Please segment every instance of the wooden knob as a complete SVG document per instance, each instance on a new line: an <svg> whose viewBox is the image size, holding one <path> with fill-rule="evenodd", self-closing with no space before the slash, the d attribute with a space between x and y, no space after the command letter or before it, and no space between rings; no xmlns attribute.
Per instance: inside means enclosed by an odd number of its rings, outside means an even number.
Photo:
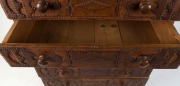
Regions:
<svg viewBox="0 0 180 86"><path fill-rule="evenodd" d="M39 12L44 13L48 10L48 3L44 0L40 0L37 5L36 8Z"/></svg>
<svg viewBox="0 0 180 86"><path fill-rule="evenodd" d="M42 67L46 67L48 63L47 60L48 59L44 57L46 56L41 55L39 56L38 65Z"/></svg>
<svg viewBox="0 0 180 86"><path fill-rule="evenodd" d="M138 61L139 59L139 67L142 68L146 68L150 65L148 59L147 61L148 57L146 56L141 56L143 57L139 57Z"/></svg>
<svg viewBox="0 0 180 86"><path fill-rule="evenodd" d="M140 9L143 14L146 14L150 12L152 8L151 2L150 4L149 0L145 0L141 2L139 6Z"/></svg>

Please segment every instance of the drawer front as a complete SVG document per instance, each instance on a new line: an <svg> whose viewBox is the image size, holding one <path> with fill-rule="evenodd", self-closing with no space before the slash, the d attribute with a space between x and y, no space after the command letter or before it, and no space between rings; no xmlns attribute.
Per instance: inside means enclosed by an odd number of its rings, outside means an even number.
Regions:
<svg viewBox="0 0 180 86"><path fill-rule="evenodd" d="M72 13L71 15L75 17L90 17L88 18L95 17L115 17L116 15L116 10L118 3L117 5L117 0L71 0L70 4L72 5Z"/></svg>
<svg viewBox="0 0 180 86"><path fill-rule="evenodd" d="M108 78L122 78L129 77L127 78L131 77L129 78L136 77L149 77L150 73L151 73L152 69L124 69L110 68L112 69L108 68L36 68L37 74L38 72L39 77L44 78L71 78L69 79L74 78L99 78L103 79Z"/></svg>
<svg viewBox="0 0 180 86"><path fill-rule="evenodd" d="M76 67L80 68L84 67L93 68L176 68L179 66L180 62L180 49L178 48L136 48L131 48L133 47L125 48L120 47L118 48L97 48L99 49L91 48L82 48L74 47L76 48L60 47L28 47L30 48L20 47L5 46L0 48L0 52L11 66L22 66L43 67Z"/></svg>
<svg viewBox="0 0 180 86"><path fill-rule="evenodd" d="M178 0L43 0L47 2L40 8L41 11L38 11L37 6L40 0L0 0L1 4L4 9L5 12L10 19L31 19L35 20L39 19L64 20L71 20L92 19L109 19L128 20L176 20L180 20L180 1ZM46 8L48 6L47 11L45 12L40 12L42 11L42 7Z"/></svg>
<svg viewBox="0 0 180 86"><path fill-rule="evenodd" d="M68 0L45 0L45 2L39 2L42 0L20 0L22 1L18 0L2 0L1 2L2 6L4 9L7 15L10 19L41 19L58 18L64 18L68 16L69 15L68 12Z"/></svg>
<svg viewBox="0 0 180 86"><path fill-rule="evenodd" d="M124 1L120 1L119 8L119 15L120 19L127 19L144 20L142 19L147 20L155 20L153 19L158 20L179 20L180 18L180 1L178 0L122 0Z"/></svg>
<svg viewBox="0 0 180 86"><path fill-rule="evenodd" d="M146 82L147 82L148 78L144 78L140 79L81 79L83 80L79 79L42 79L44 84L46 85L44 86L145 86Z"/></svg>
<svg viewBox="0 0 180 86"><path fill-rule="evenodd" d="M124 2L120 2L120 6L119 4L120 8L118 9L120 9L119 13L121 18L134 19L156 19L157 15L156 11L158 10L157 6L158 7L160 6L159 2L163 1L161 0L146 0L148 2L145 2L145 0L128 0L124 0ZM150 8L149 8L145 6L150 6Z"/></svg>

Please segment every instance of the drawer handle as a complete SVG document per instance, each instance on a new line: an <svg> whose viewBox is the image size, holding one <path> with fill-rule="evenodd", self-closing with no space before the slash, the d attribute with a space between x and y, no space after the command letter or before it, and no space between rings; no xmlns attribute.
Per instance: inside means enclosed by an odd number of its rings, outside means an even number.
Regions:
<svg viewBox="0 0 180 86"><path fill-rule="evenodd" d="M145 68L149 66L150 65L148 59L147 61L148 57L146 56L141 56L143 57L139 57L138 62L139 60L139 67L141 68Z"/></svg>
<svg viewBox="0 0 180 86"><path fill-rule="evenodd" d="M36 8L39 12L44 13L48 10L49 5L48 4L45 0L40 0L36 6Z"/></svg>
<svg viewBox="0 0 180 86"><path fill-rule="evenodd" d="M42 67L46 67L48 65L47 58L46 59L44 55L41 55L39 56L38 65Z"/></svg>
<svg viewBox="0 0 180 86"><path fill-rule="evenodd" d="M139 7L141 11L141 13L146 14L150 12L152 8L152 6L149 0L144 0L140 3Z"/></svg>

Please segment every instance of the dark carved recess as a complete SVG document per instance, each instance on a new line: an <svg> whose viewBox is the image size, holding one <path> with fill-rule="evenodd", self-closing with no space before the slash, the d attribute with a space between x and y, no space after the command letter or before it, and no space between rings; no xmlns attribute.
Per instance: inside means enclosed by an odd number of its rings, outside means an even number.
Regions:
<svg viewBox="0 0 180 86"><path fill-rule="evenodd" d="M149 77L150 73L151 73L152 69L122 69L114 68L116 69L112 68L95 68L97 69L93 68L36 68L37 74L38 72L39 77L44 78L71 78L69 79L74 78L87 78L85 77L92 78L117 78L134 77Z"/></svg>
<svg viewBox="0 0 180 86"><path fill-rule="evenodd" d="M85 79L80 80L82 79L42 79L45 85L46 86L145 86L146 82L147 82L147 78L142 78L144 79L88 79L87 80Z"/></svg>
<svg viewBox="0 0 180 86"><path fill-rule="evenodd" d="M153 9L152 7L152 12L148 14L139 14L138 12L134 11L129 13L128 11L128 8L124 8L124 6L120 6L123 4L128 5L128 0L120 1L122 0L115 0L109 3L108 2L110 1L96 0L89 0L78 2L78 0L69 0L69 2L65 1L61 1L62 5L62 6L58 11L56 10L46 13L36 13L35 15L36 9L34 6L31 5L36 1L32 0L21 0L21 2L18 1L20 0L11 0L12 3L15 7L12 9L17 11L15 12L13 12L11 8L8 5L8 0L0 0L1 4L8 17L11 19L53 19L57 20L75 19L89 19L93 18L102 19L129 19L137 19L141 20L146 19L168 20L179 20L180 18L180 1L178 0L148 0L152 2ZM30 10L25 9L27 8L32 10L30 14L25 14L21 12L22 7L26 12L29 12ZM134 1L133 0L129 0L130 3ZM139 2L138 3L143 0L135 0ZM45 0L49 2L52 0Z"/></svg>

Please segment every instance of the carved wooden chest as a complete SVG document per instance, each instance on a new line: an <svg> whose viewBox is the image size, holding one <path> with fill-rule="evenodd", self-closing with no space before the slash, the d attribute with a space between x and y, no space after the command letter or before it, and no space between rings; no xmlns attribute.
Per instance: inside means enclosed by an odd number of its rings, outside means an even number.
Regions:
<svg viewBox="0 0 180 86"><path fill-rule="evenodd" d="M45 86L145 86L150 74L153 69L176 69L180 64L180 43L178 39L178 33L173 25L173 20L180 20L180 0L0 0L1 4L9 19L14 19L14 23L4 40L0 46L0 53L9 64L13 67L34 67L41 78Z"/></svg>

